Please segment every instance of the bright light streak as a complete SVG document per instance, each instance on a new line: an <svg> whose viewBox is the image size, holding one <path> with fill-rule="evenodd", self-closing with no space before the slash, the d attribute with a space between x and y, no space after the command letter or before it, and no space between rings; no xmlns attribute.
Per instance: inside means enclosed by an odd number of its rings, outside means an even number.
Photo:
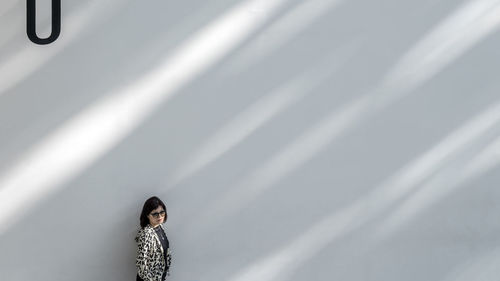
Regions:
<svg viewBox="0 0 500 281"><path fill-rule="evenodd" d="M328 115L293 142L286 146L268 161L239 182L229 191L212 203L204 210L191 227L195 229L193 233L198 233L205 230L212 225L217 225L217 223L230 216L236 211L246 206L261 193L269 188L279 180L292 172L310 159L323 149L342 132L356 122L359 116L360 111L363 111L369 105L367 99L361 98L350 104L350 107L343 108Z"/></svg>
<svg viewBox="0 0 500 281"><path fill-rule="evenodd" d="M500 120L500 103L494 107L477 117L461 128L450 135L432 149L419 158L408 165L395 175L374 189L367 195L357 200L352 204L328 216L313 226L305 233L292 241L282 248L249 266L228 280L230 281L271 280L286 280L300 264L305 262L334 240L345 235L380 215L401 198L415 189L418 184L434 173L442 166L449 162L453 155L461 151L470 143L486 132Z"/></svg>
<svg viewBox="0 0 500 281"><path fill-rule="evenodd" d="M38 201L46 197L83 171L128 135L148 117L161 103L166 101L180 88L200 74L207 70L227 53L268 20L286 0L267 1L253 0L244 2L237 6L205 28L201 30L189 40L183 44L156 69L135 82L103 98L67 122L22 157L13 168L0 175L0 205L2 209L0 216L0 235L4 232ZM248 12L257 7L267 12L257 16Z"/></svg>
<svg viewBox="0 0 500 281"><path fill-rule="evenodd" d="M391 94L385 95L383 98L385 104L398 97L398 93L407 92L428 80L437 74L476 44L488 35L492 33L498 28L500 21L500 9L498 0L475 0L464 4L459 9L446 19L436 28L424 38L421 40L408 52L404 56L387 75L382 85L384 89L388 89Z"/></svg>
<svg viewBox="0 0 500 281"><path fill-rule="evenodd" d="M337 127L334 134L329 135L329 129L322 129L324 133L323 138L329 142L343 133L342 131L352 127L354 123L360 121L393 102L398 98L425 82L440 71L497 28L500 21L498 0L482 0L466 3L446 19L442 23L402 57L393 69L386 76L378 89L372 95L367 95L344 107L347 112L356 113L349 117L348 125L343 123L343 114L333 113L325 123L330 124L344 124ZM206 217L221 219L227 217L233 212L246 205L255 197L294 169L314 153L320 150L325 143L319 143L311 144L317 148L303 147L297 143L308 142L303 140L316 135L321 136L320 130L315 133L307 133L287 149L246 178L214 204L201 216ZM399 189L389 193L396 197L406 192L401 186L409 189L421 180L431 175L426 172L435 170L434 165L442 161L441 157L458 147L450 146L446 147L439 147L406 172L404 177L398 179L405 181L392 186ZM449 145L459 145L462 140L455 140ZM387 200L391 197L387 197L380 200ZM330 125L318 125L329 127Z"/></svg>
<svg viewBox="0 0 500 281"><path fill-rule="evenodd" d="M457 10L406 54L387 75L380 88L370 95L366 95L345 106L341 113L332 113L323 124L318 125L270 161L244 179L232 189L213 204L201 217L210 217L213 223L213 218L222 219L244 206L259 194L292 171L335 138L339 136L346 130L383 107L393 102L403 94L409 92L432 77L495 29L500 22L498 0L481 0L467 3ZM450 148L445 148L427 157L434 158L439 158L441 153L445 152ZM206 219L200 219L202 225ZM314 143L313 139L319 142Z"/></svg>
<svg viewBox="0 0 500 281"><path fill-rule="evenodd" d="M232 148L237 145L275 116L293 104L300 100L316 86L326 80L333 71L345 61L352 56L353 50L359 48L352 44L348 44L333 54L334 59L327 58L322 60L322 62L313 69L299 75L291 80L291 82L280 87L271 93L264 96L239 114L210 137L182 163L178 169L173 172L168 186L173 186L200 170L223 155Z"/></svg>
<svg viewBox="0 0 500 281"><path fill-rule="evenodd" d="M264 96L245 110L241 112L232 120L224 126L213 135L198 149L192 153L180 167L177 171L173 171L169 186L173 186L195 173L218 158L245 139L269 120L305 96L314 84L307 77L311 78L309 74L304 77L300 77L269 94Z"/></svg>
<svg viewBox="0 0 500 281"><path fill-rule="evenodd" d="M463 181L468 178L475 178L479 175L483 174L497 166L500 162L500 138L497 139L485 148L475 157L471 161L467 163L462 174Z"/></svg>
<svg viewBox="0 0 500 281"><path fill-rule="evenodd" d="M36 45L32 43L27 39L26 46L0 65L0 96L34 72L39 69L47 62L75 40L79 36L86 26L98 16L107 14L115 8L115 2L119 0L109 0L107 1L89 1L85 6L79 7L77 11L64 20L64 31L56 42L50 44L50 48ZM50 34L51 25L48 25L45 30L41 30L39 34Z"/></svg>
<svg viewBox="0 0 500 281"><path fill-rule="evenodd" d="M292 40L295 36L303 31L320 18L327 14L341 2L341 0L310 0L306 1L302 1L294 7L278 20L270 26L241 50L236 54L236 58L229 64L228 71L232 73L240 71L253 62L257 61L285 45Z"/></svg>
<svg viewBox="0 0 500 281"><path fill-rule="evenodd" d="M500 161L500 138L485 149L471 161L467 160L464 164L453 163L434 176L425 184L417 190L396 209L392 213L383 223L379 225L373 235L378 239L385 238L430 206L441 199L446 195L454 191L457 187L489 170L497 165ZM465 150L467 144L478 138L500 122L500 103L499 103L467 124L460 130L450 137L448 141L443 143L442 149L446 149L444 145L457 148L455 150Z"/></svg>
<svg viewBox="0 0 500 281"><path fill-rule="evenodd" d="M354 204L326 218L307 230L304 234L290 242L286 246L264 258L260 259L228 279L231 281L252 281L254 280L267 281L289 280L292 275L300 266L300 265L308 260L332 241L362 225L367 219L368 212L363 204Z"/></svg>

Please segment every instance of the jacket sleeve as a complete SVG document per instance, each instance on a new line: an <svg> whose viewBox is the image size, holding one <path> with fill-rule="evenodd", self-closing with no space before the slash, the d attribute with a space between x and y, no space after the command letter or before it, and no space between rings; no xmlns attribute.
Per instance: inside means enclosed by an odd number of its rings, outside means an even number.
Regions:
<svg viewBox="0 0 500 281"><path fill-rule="evenodd" d="M148 266L148 256L152 246L151 240L148 234L144 231L140 231L137 238L138 250L137 248L136 268L137 266L138 275L145 281L153 280L153 277L151 271Z"/></svg>
<svg viewBox="0 0 500 281"><path fill-rule="evenodd" d="M166 272L168 277L170 274L170 267L172 259L172 252L169 247L168 249L167 252L166 268L167 272Z"/></svg>

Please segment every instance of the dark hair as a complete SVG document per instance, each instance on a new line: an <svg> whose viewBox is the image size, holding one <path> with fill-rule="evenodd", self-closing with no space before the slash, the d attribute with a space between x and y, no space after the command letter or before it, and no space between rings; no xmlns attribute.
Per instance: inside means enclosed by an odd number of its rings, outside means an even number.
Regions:
<svg viewBox="0 0 500 281"><path fill-rule="evenodd" d="M156 209L160 206L166 211L166 209L165 205L158 197L154 196L145 201L140 217L140 224L142 228L143 228L149 224L149 220L148 216L150 212Z"/></svg>

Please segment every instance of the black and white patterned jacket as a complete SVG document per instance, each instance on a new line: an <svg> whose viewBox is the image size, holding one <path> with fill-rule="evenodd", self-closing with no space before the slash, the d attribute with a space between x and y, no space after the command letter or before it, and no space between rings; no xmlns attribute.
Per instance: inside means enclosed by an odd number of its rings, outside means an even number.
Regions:
<svg viewBox="0 0 500 281"><path fill-rule="evenodd" d="M151 225L147 225L147 226L139 230L135 239L138 245L136 264L138 275L145 281L161 281L164 270L167 269L167 275L169 275L169 271L171 260L171 252L169 247L167 250L167 261L165 261L164 254L164 250L158 237L155 231ZM159 226L163 228L163 224Z"/></svg>

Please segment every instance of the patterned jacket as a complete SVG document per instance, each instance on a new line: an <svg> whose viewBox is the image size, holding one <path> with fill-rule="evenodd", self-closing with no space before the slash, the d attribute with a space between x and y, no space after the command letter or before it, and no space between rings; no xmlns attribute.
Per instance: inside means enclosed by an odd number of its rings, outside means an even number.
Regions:
<svg viewBox="0 0 500 281"><path fill-rule="evenodd" d="M139 230L135 239L138 245L136 264L138 275L145 281L161 281L163 273L166 267L168 277L169 274L169 269L171 261L171 252L169 247L167 250L167 261L165 261L164 254L164 250L162 247L160 240L152 226L148 225L147 226ZM159 226L163 228L163 224Z"/></svg>

